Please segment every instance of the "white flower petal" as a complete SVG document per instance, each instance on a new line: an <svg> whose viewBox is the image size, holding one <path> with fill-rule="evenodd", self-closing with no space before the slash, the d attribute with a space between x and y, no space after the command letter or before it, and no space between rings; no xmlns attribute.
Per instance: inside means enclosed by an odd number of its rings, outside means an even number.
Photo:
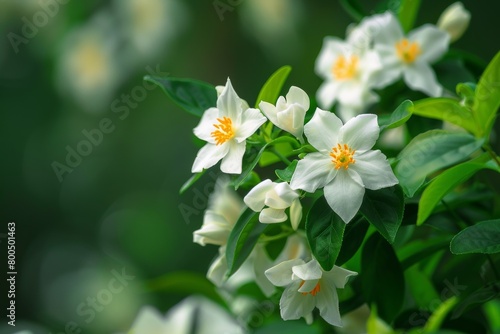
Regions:
<svg viewBox="0 0 500 334"><path fill-rule="evenodd" d="M302 136L304 124L304 121L306 110L297 104L293 104L286 109L282 111L278 112L277 117L278 123L274 125L276 125L280 128L290 133L299 139Z"/></svg>
<svg viewBox="0 0 500 334"><path fill-rule="evenodd" d="M220 117L227 116L233 121L233 125L239 123L241 118L242 108L242 104L240 99L233 87L229 78L221 94L217 100L217 108L221 112Z"/></svg>
<svg viewBox="0 0 500 334"><path fill-rule="evenodd" d="M304 127L305 134L310 144L320 151L329 152L333 147L337 145L339 132L342 126L342 121L333 113L317 108L313 117Z"/></svg>
<svg viewBox="0 0 500 334"><path fill-rule="evenodd" d="M339 307L339 301L337 292L335 286L328 284L325 280L321 280L320 285L320 291L317 295L316 301L316 305L320 312L320 316L326 321L330 324L334 326L342 326L342 321L340 316Z"/></svg>
<svg viewBox="0 0 500 334"><path fill-rule="evenodd" d="M297 229L300 224L302 216L302 207L301 203L299 199L297 199L293 201L291 206L290 207L290 219L291 225L294 230L298 230Z"/></svg>
<svg viewBox="0 0 500 334"><path fill-rule="evenodd" d="M225 245L227 243L227 239L232 229L232 225L227 222L225 218L221 215L213 211L207 210L204 216L204 220L203 224L201 228L193 232L193 241L203 246L207 244L221 245Z"/></svg>
<svg viewBox="0 0 500 334"><path fill-rule="evenodd" d="M275 125L278 125L277 112L277 108L269 102L262 101L259 103L259 107L264 115Z"/></svg>
<svg viewBox="0 0 500 334"><path fill-rule="evenodd" d="M139 313L134 322L131 328L131 332L136 333L166 333L167 326L167 322L164 318L162 314L158 312L155 308L149 306L145 306L140 309ZM180 328L185 328L189 323L185 324L181 324Z"/></svg>
<svg viewBox="0 0 500 334"><path fill-rule="evenodd" d="M338 96L339 92L340 83L337 81L325 81L319 88L316 95L317 100L318 104L321 108L330 109L333 105ZM326 79L329 80L331 79Z"/></svg>
<svg viewBox="0 0 500 334"><path fill-rule="evenodd" d="M291 189L301 189L312 193L317 189L323 187L333 179L337 173L337 171L332 163L330 158L324 154L316 152L315 153L311 153L305 156L305 158L299 161L290 183Z"/></svg>
<svg viewBox="0 0 500 334"><path fill-rule="evenodd" d="M286 99L288 104L293 104L295 103L299 105L304 108L305 112L309 109L310 105L310 101L308 96L307 93L298 87L294 86L291 86L288 93L287 92Z"/></svg>
<svg viewBox="0 0 500 334"><path fill-rule="evenodd" d="M311 257L310 250L305 236L301 233L297 233L288 237L284 248L278 257L277 256L276 263L278 263L294 259L306 259Z"/></svg>
<svg viewBox="0 0 500 334"><path fill-rule="evenodd" d="M298 290L298 292L304 293L308 293L312 291L317 285L319 281L319 279L316 279L312 280L305 280Z"/></svg>
<svg viewBox="0 0 500 334"><path fill-rule="evenodd" d="M420 91L425 93L431 96L436 97L441 96L443 89L437 81L436 76L430 65L418 61L407 67L404 72L404 81L411 89Z"/></svg>
<svg viewBox="0 0 500 334"><path fill-rule="evenodd" d="M323 273L323 271L320 265L317 260L314 259L302 265L294 266L292 269L293 274L297 277L304 281L309 280L317 280L321 278Z"/></svg>
<svg viewBox="0 0 500 334"><path fill-rule="evenodd" d="M378 139L380 130L377 121L377 116L373 114L363 114L355 117L346 122L340 131L339 140L342 144L347 144L352 150L369 150L374 146L377 139Z"/></svg>
<svg viewBox="0 0 500 334"><path fill-rule="evenodd" d="M359 155L355 155L355 163L350 166L350 168L358 173L363 181L364 186L369 189L375 190L392 186L398 183L398 180L395 176L386 157L378 150L374 151L370 151L364 152Z"/></svg>
<svg viewBox="0 0 500 334"><path fill-rule="evenodd" d="M273 284L269 281L265 275L265 271L273 266L273 262L270 258L265 249L264 245L256 245L253 252L254 267L255 281L259 287L266 297L270 297L276 290Z"/></svg>
<svg viewBox="0 0 500 334"><path fill-rule="evenodd" d="M276 286L280 286L281 287L289 285L292 281L292 276L293 274L292 269L294 266L301 265L305 263L302 259L293 259L281 262L277 265L265 271L265 274L269 281Z"/></svg>
<svg viewBox="0 0 500 334"><path fill-rule="evenodd" d="M335 37L325 37L324 39L322 48L315 63L315 72L324 79L329 80L333 78L332 70L332 65L339 54L344 54L345 50L349 48L349 44L346 43L340 39Z"/></svg>
<svg viewBox="0 0 500 334"><path fill-rule="evenodd" d="M393 46L397 41L401 40L404 36L403 31L398 19L392 13L386 12L388 13L383 14L388 16L382 21L383 25L379 26L378 32L374 33L374 44L383 44Z"/></svg>
<svg viewBox="0 0 500 334"><path fill-rule="evenodd" d="M461 37L467 28L469 24L471 16L470 12L466 10L462 3L458 1L454 3L445 9L439 18L437 24L439 28L447 32L450 36L450 42L455 41Z"/></svg>
<svg viewBox="0 0 500 334"><path fill-rule="evenodd" d="M280 183L276 183L274 189L274 190L279 197L280 198L285 202L287 203L287 207L289 207L293 201L299 197L298 193L292 189L288 183L284 182Z"/></svg>
<svg viewBox="0 0 500 334"><path fill-rule="evenodd" d="M261 125L265 123L267 119L262 114L259 109L252 108L248 108L250 109L245 110L242 115L241 122L237 128L235 134L235 138L237 142L242 142L252 135Z"/></svg>
<svg viewBox="0 0 500 334"><path fill-rule="evenodd" d="M284 290L283 294L280 300L280 309L281 317L285 320L293 320L301 318L306 316L312 312L315 306L315 297L310 294L303 295L297 291L299 287L301 282L297 281L298 282L294 282Z"/></svg>
<svg viewBox="0 0 500 334"><path fill-rule="evenodd" d="M327 201L334 212L338 214L345 223L349 223L357 213L362 203L365 190L364 187L359 184L351 178L347 172L343 170L337 174L333 181L326 185L324 189L324 195Z"/></svg>
<svg viewBox="0 0 500 334"><path fill-rule="evenodd" d="M428 63L433 63L445 54L448 48L450 37L446 32L440 29L433 25L427 24L414 30L408 35L408 39L411 41L417 42L420 48L421 53L418 57L419 60Z"/></svg>
<svg viewBox="0 0 500 334"><path fill-rule="evenodd" d="M283 210L287 208L291 205L291 201L287 201L283 198L281 198L275 189L277 185L277 183L273 183L273 189L266 193L265 204L266 205L271 208L276 209L283 209Z"/></svg>
<svg viewBox="0 0 500 334"><path fill-rule="evenodd" d="M246 146L246 142L238 143L233 140L231 140L224 145L230 146L227 153L222 160L220 168L222 172L229 174L241 174L242 170L242 162L243 156L245 152Z"/></svg>
<svg viewBox="0 0 500 334"><path fill-rule="evenodd" d="M334 266L330 271L324 273L324 280L328 280L326 281L334 283L332 284L328 284L334 286L337 288L344 288L346 284L351 276L356 276L358 273L346 269L338 266Z"/></svg>
<svg viewBox="0 0 500 334"><path fill-rule="evenodd" d="M197 127L193 129L194 134L199 138L212 144L215 144L215 141L211 134L215 129L213 125L218 123L217 119L219 116L219 110L215 108L208 108L204 113Z"/></svg>
<svg viewBox="0 0 500 334"><path fill-rule="evenodd" d="M207 169L213 166L228 154L229 148L229 142L221 145L216 145L208 143L198 151L197 155L193 164L191 172L196 173L202 172L203 169Z"/></svg>
<svg viewBox="0 0 500 334"><path fill-rule="evenodd" d="M253 188L250 191L244 198L244 201L247 206L254 211L257 212L261 211L264 208L265 204L264 202L266 197L266 193L275 187L273 183L270 179L266 179L258 184Z"/></svg>
<svg viewBox="0 0 500 334"><path fill-rule="evenodd" d="M284 209L283 209L264 208L261 212L259 216L259 221L262 223L270 224L271 223L278 223L283 222L287 220L287 216Z"/></svg>
<svg viewBox="0 0 500 334"><path fill-rule="evenodd" d="M214 284L219 287L223 285L226 280L226 274L228 269L226 257L225 252L226 247L224 246L219 248L219 255L211 264L207 273L207 279L211 281Z"/></svg>

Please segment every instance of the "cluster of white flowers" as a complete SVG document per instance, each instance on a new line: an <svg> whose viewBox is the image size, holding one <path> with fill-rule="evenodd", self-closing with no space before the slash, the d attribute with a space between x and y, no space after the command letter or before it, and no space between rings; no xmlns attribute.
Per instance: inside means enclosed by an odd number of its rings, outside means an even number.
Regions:
<svg viewBox="0 0 500 334"><path fill-rule="evenodd" d="M321 108L329 109L337 102L337 111L344 121L348 120L353 116L366 110L369 105L378 101L378 97L372 90L383 88L402 78L411 89L417 90L434 97L440 96L443 91L430 65L442 57L447 50L450 40L450 36L445 30L431 24L427 24L412 31L405 35L398 19L390 11L365 18L360 24L350 30L345 41L335 37L326 37L321 51L316 63L316 73L325 80L317 93L317 99Z"/></svg>

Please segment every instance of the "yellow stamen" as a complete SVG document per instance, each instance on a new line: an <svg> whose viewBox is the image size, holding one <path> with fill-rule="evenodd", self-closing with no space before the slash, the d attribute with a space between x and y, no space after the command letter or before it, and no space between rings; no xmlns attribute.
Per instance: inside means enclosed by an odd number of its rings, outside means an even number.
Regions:
<svg viewBox="0 0 500 334"><path fill-rule="evenodd" d="M213 124L213 125L215 129L212 133L211 131L211 136L215 139L216 145L220 145L224 143L234 137L234 130L232 125L232 121L231 119L227 117L222 117L224 118L217 118L218 123L220 124Z"/></svg>
<svg viewBox="0 0 500 334"><path fill-rule="evenodd" d="M314 288L311 291L307 292L302 292L302 296L303 295L311 294L312 296L316 296L319 291L320 293L321 288L320 287L320 283L318 282ZM305 282L306 281L302 281L299 287L300 289Z"/></svg>
<svg viewBox="0 0 500 334"><path fill-rule="evenodd" d="M413 63L420 54L421 52L419 45L415 42L411 42L407 39L403 39L401 40L395 44L396 51L398 56L399 56L402 61L408 64Z"/></svg>
<svg viewBox="0 0 500 334"><path fill-rule="evenodd" d="M339 169L343 167L347 170L350 164L354 164L355 162L354 158L355 150L353 150L346 144L341 145L340 142L337 146L332 148L330 155L332 158L332 162L335 166L335 169Z"/></svg>
<svg viewBox="0 0 500 334"><path fill-rule="evenodd" d="M335 61L331 68L332 73L336 80L345 80L353 78L357 74L358 58L355 54L348 57L341 55Z"/></svg>

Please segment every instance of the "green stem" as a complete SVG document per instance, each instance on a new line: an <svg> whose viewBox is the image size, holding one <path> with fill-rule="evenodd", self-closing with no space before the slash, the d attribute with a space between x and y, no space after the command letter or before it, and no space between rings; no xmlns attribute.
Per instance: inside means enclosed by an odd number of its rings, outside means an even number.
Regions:
<svg viewBox="0 0 500 334"><path fill-rule="evenodd" d="M274 148L273 148L269 151L275 155L283 162L288 166L291 164L291 161Z"/></svg>
<svg viewBox="0 0 500 334"><path fill-rule="evenodd" d="M267 236L263 235L258 239L261 241L266 243L286 238L291 235L295 233L296 232L292 229L285 231L277 235L271 236Z"/></svg>

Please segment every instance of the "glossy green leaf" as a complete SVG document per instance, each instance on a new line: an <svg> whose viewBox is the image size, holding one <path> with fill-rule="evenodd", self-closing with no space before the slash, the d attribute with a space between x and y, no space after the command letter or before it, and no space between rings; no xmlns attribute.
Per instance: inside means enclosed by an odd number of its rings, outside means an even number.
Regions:
<svg viewBox="0 0 500 334"><path fill-rule="evenodd" d="M437 119L449 122L463 128L468 131L474 134L477 134L479 130L471 111L465 107L461 105L459 101L449 98L429 98L421 100L415 102L412 111L415 115L423 116L428 118Z"/></svg>
<svg viewBox="0 0 500 334"><path fill-rule="evenodd" d="M475 119L477 123L481 128L480 136L488 137L491 130L498 110L500 106L500 51L489 64L480 79L476 89L475 98L473 109Z"/></svg>
<svg viewBox="0 0 500 334"><path fill-rule="evenodd" d="M406 244L405 246L398 250L398 257L401 263L401 266L406 269L434 254L441 250L448 249L451 238L451 236L446 235L440 237L436 236L432 238L423 240L416 240Z"/></svg>
<svg viewBox="0 0 500 334"><path fill-rule="evenodd" d="M392 322L400 311L403 305L405 290L405 284L403 271L394 251L390 244L377 233L373 233L365 243L362 251L361 266L361 273L362 291L367 303L376 305L379 317L388 323Z"/></svg>
<svg viewBox="0 0 500 334"><path fill-rule="evenodd" d="M209 282L205 276L197 273L180 271L178 272L170 273L155 279L147 283L148 289L155 292L161 292L171 294L180 294L184 295L201 294L217 302L222 305L226 305L225 301L221 298L213 284L214 283Z"/></svg>
<svg viewBox="0 0 500 334"><path fill-rule="evenodd" d="M341 248L345 227L346 225L338 215L332 211L325 198L322 196L316 200L307 215L305 227L307 238L313 254L325 271L331 270L334 265Z"/></svg>
<svg viewBox="0 0 500 334"><path fill-rule="evenodd" d="M366 326L366 330L367 334L395 334L398 333L394 331L390 326L377 316L377 311L376 306L373 306L370 310L370 314L367 321Z"/></svg>
<svg viewBox="0 0 500 334"><path fill-rule="evenodd" d="M359 249L362 244L368 230L369 225L365 218L362 217L347 224L344 233L343 242L338 256L336 261L336 265L341 266L352 258L356 253Z"/></svg>
<svg viewBox="0 0 500 334"><path fill-rule="evenodd" d="M180 194L182 194L192 186L193 184L197 182L206 171L205 168L202 172L193 174L181 187L179 191Z"/></svg>
<svg viewBox="0 0 500 334"><path fill-rule="evenodd" d="M456 92L462 100L461 103L471 110L472 110L474 104L475 96L475 90L477 86L475 83L466 82L464 83L459 83L456 87Z"/></svg>
<svg viewBox="0 0 500 334"><path fill-rule="evenodd" d="M396 128L406 123L411 116L413 107L413 102L409 100L405 100L398 106L394 112L387 117L379 117L379 122L380 130Z"/></svg>
<svg viewBox="0 0 500 334"><path fill-rule="evenodd" d="M143 80L156 84L180 107L186 111L196 116L201 117L206 109L216 106L217 94L214 86L201 81L189 79L166 77L158 77L147 75Z"/></svg>
<svg viewBox="0 0 500 334"><path fill-rule="evenodd" d="M432 280L419 269L418 266L412 266L405 271L405 279L414 300L416 304L419 308L426 309L433 304L435 300L439 300L440 297L433 285Z"/></svg>
<svg viewBox="0 0 500 334"><path fill-rule="evenodd" d="M479 253L488 254L496 253L500 252L500 219L495 219L481 222L466 228L454 236L450 244L450 249L452 253L457 254Z"/></svg>
<svg viewBox="0 0 500 334"><path fill-rule="evenodd" d="M238 176L236 178L232 183L236 190L249 178L252 172L259 161L263 153L269 144L265 144L262 148L255 153L246 152L246 156L243 160L244 162L242 168L242 173Z"/></svg>
<svg viewBox="0 0 500 334"><path fill-rule="evenodd" d="M283 86L290 73L292 69L290 66L283 66L273 73L265 83L262 88L257 98L256 102L255 107L258 108L261 101L270 102L268 103L275 104L279 96Z"/></svg>
<svg viewBox="0 0 500 334"><path fill-rule="evenodd" d="M355 0L340 0L340 4L349 15L355 20L359 22L360 21L367 15L359 3Z"/></svg>
<svg viewBox="0 0 500 334"><path fill-rule="evenodd" d="M362 205L360 209L361 214L374 226L389 243L393 243L403 218L404 204L404 197L403 192L400 186L396 184L396 186L375 190L366 189Z"/></svg>
<svg viewBox="0 0 500 334"><path fill-rule="evenodd" d="M423 333L432 333L440 329L441 325L445 319L448 314L458 302L458 298L455 296L453 296L440 304L440 305L433 313L427 322L423 329Z"/></svg>
<svg viewBox="0 0 500 334"><path fill-rule="evenodd" d="M262 153L262 155L259 161L259 166L264 167L283 161L277 155L272 152L267 151ZM293 155L293 150L294 150L293 146L289 143L288 142L284 142L278 144L274 146L274 149L280 154L285 157L289 157L289 156Z"/></svg>
<svg viewBox="0 0 500 334"><path fill-rule="evenodd" d="M405 193L408 197L412 197L415 193L423 184L428 175L441 169L466 159L482 145L483 141L479 140L467 133L460 133L441 130L431 130L417 136L402 150L398 156L398 162L394 171Z"/></svg>
<svg viewBox="0 0 500 334"><path fill-rule="evenodd" d="M279 179L285 182L290 182L295 171L296 167L298 163L298 160L294 160L287 168L280 170L282 169L279 169L275 170L275 173Z"/></svg>
<svg viewBox="0 0 500 334"><path fill-rule="evenodd" d="M420 6L420 0L402 0L399 9L398 16L404 31L409 32L413 28Z"/></svg>
<svg viewBox="0 0 500 334"><path fill-rule="evenodd" d="M423 224L433 211L442 198L458 185L466 181L477 172L483 169L488 168L495 169L495 165L486 162L491 161L489 155L485 153L480 157L453 167L445 171L431 181L430 183L423 192L419 203L417 225Z"/></svg>
<svg viewBox="0 0 500 334"><path fill-rule="evenodd" d="M229 236L226 249L226 256L228 267L228 274L231 275L236 272L250 254L254 247L260 236L267 226L266 224L262 224L258 221L258 217L257 213L248 208L242 213L242 214L234 226Z"/></svg>

